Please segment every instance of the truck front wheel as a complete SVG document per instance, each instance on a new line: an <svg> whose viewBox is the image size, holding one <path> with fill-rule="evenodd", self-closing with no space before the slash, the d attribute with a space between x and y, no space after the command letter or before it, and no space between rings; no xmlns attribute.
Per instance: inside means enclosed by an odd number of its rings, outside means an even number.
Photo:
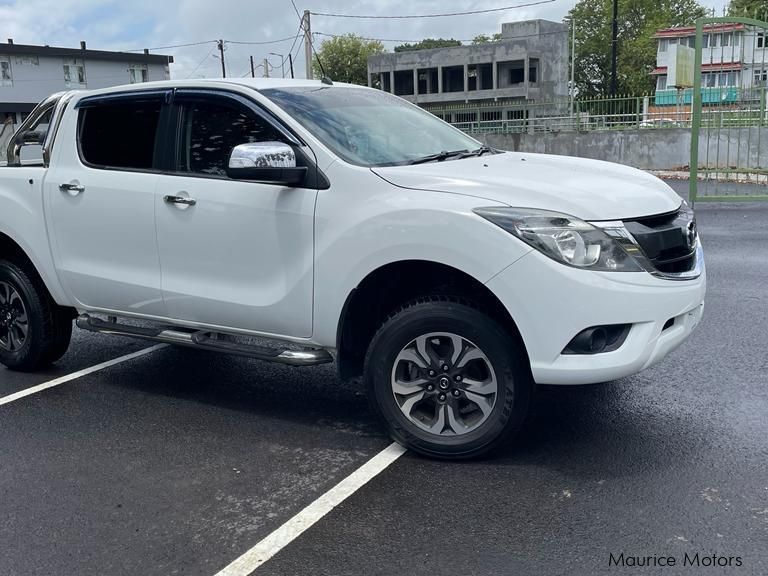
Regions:
<svg viewBox="0 0 768 576"><path fill-rule="evenodd" d="M40 281L15 264L4 260L0 260L0 363L11 369L21 371L32 371L42 368L59 359L66 351L70 342L72 327L72 319L68 312L56 305Z"/></svg>
<svg viewBox="0 0 768 576"><path fill-rule="evenodd" d="M416 300L405 305L388 318L373 338L366 357L365 374L368 396L375 411L379 414L393 439L416 452L433 457L455 459L479 456L499 445L520 429L528 411L533 386L527 369L525 355L516 341L501 324L467 303L445 297L436 296Z"/></svg>

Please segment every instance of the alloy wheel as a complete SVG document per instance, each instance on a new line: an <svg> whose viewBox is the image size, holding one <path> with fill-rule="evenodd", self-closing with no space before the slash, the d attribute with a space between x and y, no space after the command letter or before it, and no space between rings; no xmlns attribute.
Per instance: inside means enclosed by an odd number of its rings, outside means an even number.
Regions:
<svg viewBox="0 0 768 576"><path fill-rule="evenodd" d="M6 282L0 282L0 349L10 352L17 352L23 347L27 340L29 332L29 319L23 299L15 288Z"/></svg>
<svg viewBox="0 0 768 576"><path fill-rule="evenodd" d="M456 436L469 433L482 425L492 413L498 394L498 381L490 361L484 352L472 342L456 334L447 332L436 332L419 336L404 347L396 357L391 376L391 388L398 406L408 420L423 430L441 436Z"/></svg>

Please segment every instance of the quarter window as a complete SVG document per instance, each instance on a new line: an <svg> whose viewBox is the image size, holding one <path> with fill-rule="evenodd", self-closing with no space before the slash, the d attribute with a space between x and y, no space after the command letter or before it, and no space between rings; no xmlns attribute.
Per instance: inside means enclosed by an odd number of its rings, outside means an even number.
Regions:
<svg viewBox="0 0 768 576"><path fill-rule="evenodd" d="M235 146L247 143L273 141L284 141L283 136L269 124L250 110L240 105L213 101L187 103L182 106L181 123L181 139L177 161L177 171L216 176L225 176L230 154Z"/></svg>
<svg viewBox="0 0 768 576"><path fill-rule="evenodd" d="M101 104L81 109L79 119L79 137L81 156L85 163L99 167L146 170L153 168L153 163L160 115L162 104L159 99L155 101L126 101Z"/></svg>

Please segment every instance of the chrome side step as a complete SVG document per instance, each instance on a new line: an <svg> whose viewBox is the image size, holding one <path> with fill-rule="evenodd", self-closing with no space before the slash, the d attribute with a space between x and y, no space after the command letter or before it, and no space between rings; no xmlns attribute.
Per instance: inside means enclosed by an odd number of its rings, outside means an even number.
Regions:
<svg viewBox="0 0 768 576"><path fill-rule="evenodd" d="M295 366L312 366L332 362L333 358L325 349L307 348L295 350L284 348L273 348L259 345L237 342L235 336L206 331L187 330L180 328L132 326L118 323L115 317L105 320L82 313L76 320L76 325L83 330L114 335L125 336L231 354Z"/></svg>

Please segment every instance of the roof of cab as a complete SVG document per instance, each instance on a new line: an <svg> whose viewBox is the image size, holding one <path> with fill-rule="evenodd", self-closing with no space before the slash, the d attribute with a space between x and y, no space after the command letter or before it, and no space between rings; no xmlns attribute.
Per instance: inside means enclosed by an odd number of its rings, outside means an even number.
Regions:
<svg viewBox="0 0 768 576"><path fill-rule="evenodd" d="M269 78L222 78L220 79L171 80L114 86L107 88L78 92L83 96L90 96L126 92L130 91L157 90L177 88L191 88L214 87L223 88L234 85L251 88L257 90L272 88L305 87L329 87L320 80ZM349 87L364 88L360 86L338 82L334 82L333 87Z"/></svg>

